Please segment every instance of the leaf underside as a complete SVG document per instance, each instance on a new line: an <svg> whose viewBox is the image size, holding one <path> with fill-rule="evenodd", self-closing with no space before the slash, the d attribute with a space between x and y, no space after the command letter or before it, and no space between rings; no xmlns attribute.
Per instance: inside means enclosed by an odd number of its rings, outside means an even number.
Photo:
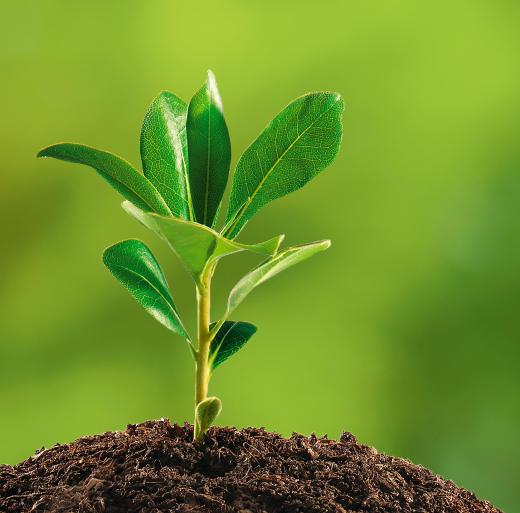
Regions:
<svg viewBox="0 0 520 513"><path fill-rule="evenodd" d="M261 264L243 277L234 287L231 291L228 299L227 310L227 315L230 315L252 290L269 279L281 272L293 266L330 247L330 241L326 240L298 246L294 246L286 249Z"/></svg>
<svg viewBox="0 0 520 513"><path fill-rule="evenodd" d="M262 133L241 156L234 175L224 234L230 238L235 238L247 222L258 210L268 203L300 188L324 169L334 160L339 148L342 135L341 116L344 109L343 99L336 93L319 92L307 94L293 101L274 118Z"/></svg>
<svg viewBox="0 0 520 513"><path fill-rule="evenodd" d="M271 256L275 254L284 236L279 236L264 242L256 244L243 244L224 238L217 232L206 226L172 217L167 217L145 212L129 202L123 202L124 210L167 242L195 279L199 277L207 263L237 252L248 251L265 256Z"/></svg>
<svg viewBox="0 0 520 513"><path fill-rule="evenodd" d="M115 244L106 249L103 254L103 261L105 265L114 276L127 290L134 299L150 314L159 322L170 330L190 340L179 316L164 275L157 261L147 246L139 240L129 239Z"/></svg>
<svg viewBox="0 0 520 513"><path fill-rule="evenodd" d="M255 333L258 329L253 324L240 321L225 321L211 342L210 355L213 370L233 355L243 347ZM216 323L213 323L210 328L214 327Z"/></svg>

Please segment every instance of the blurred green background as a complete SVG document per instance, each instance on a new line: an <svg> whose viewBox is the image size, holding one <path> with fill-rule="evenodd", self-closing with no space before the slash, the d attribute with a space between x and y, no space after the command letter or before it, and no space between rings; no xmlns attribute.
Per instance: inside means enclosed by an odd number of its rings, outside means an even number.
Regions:
<svg viewBox="0 0 520 513"><path fill-rule="evenodd" d="M518 142L520 111L520 3L511 1L306 1L221 2L32 0L2 4L0 46L2 122L0 128L0 212L3 220L0 289L0 463L16 463L40 447L154 418L167 417L178 422L191 419L193 370L187 347L142 311L101 265L103 247L123 238L139 237L150 245L166 269L177 304L188 318L194 306L191 282L167 249L119 209L120 198L89 169L55 161L36 161L37 149L65 139L111 150L139 164L138 141L141 120L155 94L168 88L187 100L202 83L207 67L217 74L232 139L234 161L273 116L294 97L311 90L338 90L346 100L344 145L335 164L303 190L273 204L254 218L240 238L247 243L285 232L290 244L331 237L332 249L261 287L240 307L239 318L255 322L260 329L247 348L214 374L211 390L225 401L221 424L265 427L285 434L318 432L335 438L345 429L380 450L423 464L510 512L520 510L518 473L520 408L520 148ZM254 260L236 255L223 264L217 286L217 303L221 308L227 290Z"/></svg>

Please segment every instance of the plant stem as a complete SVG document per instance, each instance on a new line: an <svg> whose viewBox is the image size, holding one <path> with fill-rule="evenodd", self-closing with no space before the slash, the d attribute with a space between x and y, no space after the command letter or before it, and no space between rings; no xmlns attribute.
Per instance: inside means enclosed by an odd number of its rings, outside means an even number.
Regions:
<svg viewBox="0 0 520 513"><path fill-rule="evenodd" d="M211 319L210 315L211 305L211 280L214 269L208 268L203 273L197 287L198 334L198 343L196 369L195 396L195 407L202 401L207 398L210 375L210 371L209 358L211 341L210 332L210 323Z"/></svg>

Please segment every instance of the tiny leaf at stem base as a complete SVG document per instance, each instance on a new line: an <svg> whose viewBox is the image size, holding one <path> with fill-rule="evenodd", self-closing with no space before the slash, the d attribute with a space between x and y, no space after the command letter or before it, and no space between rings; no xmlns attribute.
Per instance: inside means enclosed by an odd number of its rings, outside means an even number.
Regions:
<svg viewBox="0 0 520 513"><path fill-rule="evenodd" d="M210 397L197 404L196 408L194 432L194 440L197 441L202 439L205 433L213 423L220 413L222 408L222 403L218 397Z"/></svg>

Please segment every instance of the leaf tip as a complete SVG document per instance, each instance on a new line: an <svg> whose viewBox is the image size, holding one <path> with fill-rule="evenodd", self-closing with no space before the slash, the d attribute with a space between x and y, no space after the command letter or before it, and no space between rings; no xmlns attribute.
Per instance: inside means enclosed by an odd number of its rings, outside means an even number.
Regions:
<svg viewBox="0 0 520 513"><path fill-rule="evenodd" d="M126 200L121 203L121 205L122 209L126 212L129 213L135 208L136 208L134 204L128 200Z"/></svg>
<svg viewBox="0 0 520 513"><path fill-rule="evenodd" d="M216 78L213 72L208 69L207 72L207 78L206 85L207 93L213 102L222 113L223 107L222 101L218 87Z"/></svg>
<svg viewBox="0 0 520 513"><path fill-rule="evenodd" d="M112 249L114 245L112 245L105 248L102 253L102 258L103 264L107 267L108 267L109 257L111 253Z"/></svg>
<svg viewBox="0 0 520 513"><path fill-rule="evenodd" d="M323 240L321 243L323 250L329 249L330 248L332 243L331 240L327 239L328 240Z"/></svg>
<svg viewBox="0 0 520 513"><path fill-rule="evenodd" d="M52 145L41 149L41 151L40 149L36 155L37 159L38 158L52 157L52 151L57 145Z"/></svg>
<svg viewBox="0 0 520 513"><path fill-rule="evenodd" d="M333 92L334 96L336 102L340 103L343 112L345 109L345 103L343 98L341 94L337 92Z"/></svg>
<svg viewBox="0 0 520 513"><path fill-rule="evenodd" d="M174 101L178 101L178 98L171 92L167 90L163 90L159 92L159 93L155 98L152 103L151 108L155 107L159 108L164 105Z"/></svg>
<svg viewBox="0 0 520 513"><path fill-rule="evenodd" d="M273 254L276 254L285 238L285 234L280 234L276 239L275 249L274 250Z"/></svg>
<svg viewBox="0 0 520 513"><path fill-rule="evenodd" d="M130 246L144 245L142 242L136 239L126 239L121 241L120 241L109 246L104 249L102 255L102 259L104 264L109 268L110 262L110 257L114 255L118 251L124 250Z"/></svg>

